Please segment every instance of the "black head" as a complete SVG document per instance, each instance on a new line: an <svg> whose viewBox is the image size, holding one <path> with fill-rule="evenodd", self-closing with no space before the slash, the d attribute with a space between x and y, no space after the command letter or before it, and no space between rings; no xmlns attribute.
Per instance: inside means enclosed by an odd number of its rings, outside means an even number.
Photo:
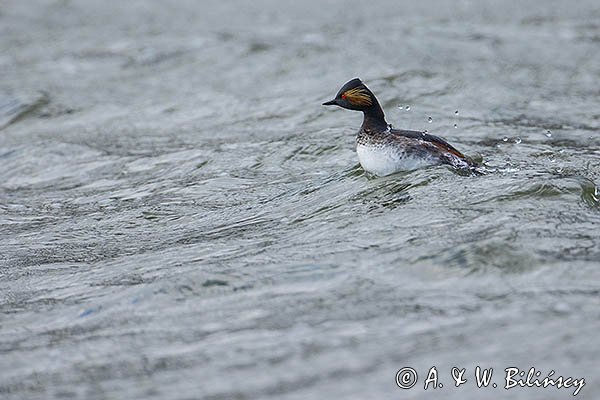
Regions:
<svg viewBox="0 0 600 400"><path fill-rule="evenodd" d="M336 105L347 109L361 111L365 111L375 106L379 108L378 103L374 95L362 82L359 78L355 78L343 85L333 100L323 103L323 105Z"/></svg>

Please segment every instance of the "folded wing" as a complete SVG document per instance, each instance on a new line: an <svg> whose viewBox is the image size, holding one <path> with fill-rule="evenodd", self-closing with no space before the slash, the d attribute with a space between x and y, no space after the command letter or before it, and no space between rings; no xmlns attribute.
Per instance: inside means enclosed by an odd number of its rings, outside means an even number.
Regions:
<svg viewBox="0 0 600 400"><path fill-rule="evenodd" d="M443 152L449 153L466 161L472 164L472 161L451 145L440 137L417 131L405 130L392 129L390 133L397 135L410 138L417 139L427 142L434 146Z"/></svg>

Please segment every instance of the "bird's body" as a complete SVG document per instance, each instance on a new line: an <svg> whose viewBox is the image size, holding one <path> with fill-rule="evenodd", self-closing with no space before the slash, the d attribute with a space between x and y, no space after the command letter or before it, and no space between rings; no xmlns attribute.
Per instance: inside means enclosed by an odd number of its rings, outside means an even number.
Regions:
<svg viewBox="0 0 600 400"><path fill-rule="evenodd" d="M457 168L469 168L471 164L469 160L441 138L420 132L391 129L379 132L375 132L360 128L356 140L356 149L359 161L364 170L378 176L383 176L400 171L407 171L433 165L447 164Z"/></svg>
<svg viewBox="0 0 600 400"><path fill-rule="evenodd" d="M364 170L378 176L384 176L399 171L411 170L435 164L437 160L426 153L420 152L412 146L412 139L407 139L401 136L392 134L390 131L384 133L368 134L361 129L358 134L356 140L356 150L360 164Z"/></svg>
<svg viewBox="0 0 600 400"><path fill-rule="evenodd" d="M335 104L347 109L363 111L364 119L356 139L356 149L359 161L364 170L374 175L383 176L396 172L412 170L427 166L447 164L460 169L470 169L476 167L473 162L444 140L436 136L417 131L413 131L393 129L385 120L383 112L374 94L357 78L344 85L334 100L323 104L328 105Z"/></svg>

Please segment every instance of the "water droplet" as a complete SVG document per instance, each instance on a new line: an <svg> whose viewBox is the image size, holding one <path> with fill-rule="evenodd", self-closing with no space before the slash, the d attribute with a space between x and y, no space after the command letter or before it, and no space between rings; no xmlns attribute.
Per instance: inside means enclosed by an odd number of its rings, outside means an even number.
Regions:
<svg viewBox="0 0 600 400"><path fill-rule="evenodd" d="M406 105L405 108L406 111L409 111L410 109L410 105Z"/></svg>
<svg viewBox="0 0 600 400"><path fill-rule="evenodd" d="M552 134L550 130L546 130L548 131L546 132L545 136L549 138L552 137Z"/></svg>
<svg viewBox="0 0 600 400"><path fill-rule="evenodd" d="M432 123L433 120L431 116L428 117L428 122L431 123Z"/></svg>
<svg viewBox="0 0 600 400"><path fill-rule="evenodd" d="M457 110L453 113L457 116L459 115L459 111Z"/></svg>
<svg viewBox="0 0 600 400"><path fill-rule="evenodd" d="M454 127L455 129L459 127L458 126L455 122Z"/></svg>
<svg viewBox="0 0 600 400"><path fill-rule="evenodd" d="M501 139L505 142L506 142L510 139L506 136L505 136Z"/></svg>
<svg viewBox="0 0 600 400"><path fill-rule="evenodd" d="M522 141L523 140L519 137L517 137L514 139L514 143L516 144L520 144Z"/></svg>

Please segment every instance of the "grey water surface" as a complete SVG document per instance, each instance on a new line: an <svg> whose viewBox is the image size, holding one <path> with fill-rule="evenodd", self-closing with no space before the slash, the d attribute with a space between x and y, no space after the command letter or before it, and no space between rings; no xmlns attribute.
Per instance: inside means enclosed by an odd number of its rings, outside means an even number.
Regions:
<svg viewBox="0 0 600 400"><path fill-rule="evenodd" d="M512 367L585 380L577 399L600 399L600 3L596 1L192 1L11 0L0 2L0 399L571 399L575 388L504 388L504 368ZM458 149L484 162L487 174L471 177L439 166L377 179L365 175L357 162L353 137L361 122L360 113L323 107L345 81L358 76L376 93L394 127L428 131L446 138ZM395 385L396 371L411 366L419 373L417 386L404 390ZM475 367L493 368L494 387L476 388ZM430 367L436 366L443 388L423 390ZM467 383L456 388L449 373L454 366L466 369Z"/></svg>

